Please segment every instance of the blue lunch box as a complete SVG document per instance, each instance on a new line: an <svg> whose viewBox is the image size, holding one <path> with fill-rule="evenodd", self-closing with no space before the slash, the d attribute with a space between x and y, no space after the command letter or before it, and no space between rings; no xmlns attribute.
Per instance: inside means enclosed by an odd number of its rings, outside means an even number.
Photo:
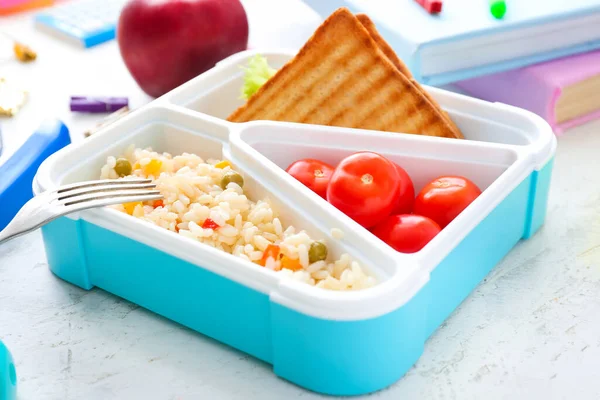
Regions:
<svg viewBox="0 0 600 400"><path fill-rule="evenodd" d="M108 155L118 156L131 144L173 154L194 153L206 158L226 158L244 175L246 195L254 201L268 197L281 216L282 223L306 230L312 238L324 238L333 257L346 252L379 280L375 287L353 292L329 291L298 282L203 244L109 208L89 210L55 220L42 228L49 266L58 277L87 290L95 286L115 294L273 365L275 374L309 390L332 395L358 395L380 390L401 378L418 359L428 338L516 243L533 235L544 222L556 141L548 124L532 113L500 104L493 104L434 88L427 88L462 130L467 140L449 139L310 125L259 121L241 124L227 123L226 116L241 104L242 67L256 52L265 55L272 66L279 67L289 59L292 53L251 50L234 55L198 77L118 121L83 142L71 145L47 159L37 173L34 186L36 193L67 183L97 178ZM484 192L422 250L414 254L399 254L282 170L301 157L319 158L334 165L344 157L361 149L379 152L405 168L413 180L417 191L430 179L447 174L464 175L476 183Z"/></svg>

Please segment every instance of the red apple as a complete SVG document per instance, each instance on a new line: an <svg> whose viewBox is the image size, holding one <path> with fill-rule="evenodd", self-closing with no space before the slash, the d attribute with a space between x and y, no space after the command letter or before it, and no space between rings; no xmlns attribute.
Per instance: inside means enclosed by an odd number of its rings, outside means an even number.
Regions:
<svg viewBox="0 0 600 400"><path fill-rule="evenodd" d="M239 0L131 0L123 9L119 19L117 30L117 38L121 54L130 73L144 92L151 96L158 97L214 66L219 61L235 53L246 49L249 30L247 16L243 7Z"/></svg>

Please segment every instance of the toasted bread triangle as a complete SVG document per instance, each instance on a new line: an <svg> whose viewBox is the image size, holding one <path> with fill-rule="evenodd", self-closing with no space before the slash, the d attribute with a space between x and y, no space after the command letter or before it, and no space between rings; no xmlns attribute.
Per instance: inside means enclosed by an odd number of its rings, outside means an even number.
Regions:
<svg viewBox="0 0 600 400"><path fill-rule="evenodd" d="M392 63L359 20L347 8L340 8L327 18L294 58L285 65L254 94L246 103L229 116L228 121L243 122L254 120L268 120L316 124L453 138L458 137L440 109L430 102L420 89Z"/></svg>
<svg viewBox="0 0 600 400"><path fill-rule="evenodd" d="M429 101L434 107L441 111L442 115L454 132L455 137L460 138L464 138L460 130L447 113L443 111L435 99L413 78L412 74L408 68L398 57L391 47L379 33L371 19L366 14L360 13L355 15L361 23L367 30L380 49L396 67L399 71L407 77L413 84Z"/></svg>
<svg viewBox="0 0 600 400"><path fill-rule="evenodd" d="M379 33L375 25L372 21L367 15L363 13L358 13L356 17L369 33L372 39L376 42L380 49L396 67L398 70L408 78L412 78L412 74L406 65L399 59L397 55L389 45L383 38Z"/></svg>

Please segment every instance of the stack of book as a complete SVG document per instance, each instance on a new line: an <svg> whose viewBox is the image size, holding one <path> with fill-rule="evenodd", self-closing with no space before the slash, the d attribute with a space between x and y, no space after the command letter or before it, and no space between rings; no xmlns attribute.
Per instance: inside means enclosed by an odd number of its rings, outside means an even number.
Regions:
<svg viewBox="0 0 600 400"><path fill-rule="evenodd" d="M431 14L416 0L391 1L385 0L302 0L324 17L338 7L344 6L356 13L363 12L371 16L380 31L419 82L436 86L455 84L468 94L491 101L499 101L531 110L545 118L557 132L600 116L600 32L600 0L502 0L504 14L499 16L490 9L490 0L456 0L444 2L440 12Z"/></svg>
<svg viewBox="0 0 600 400"><path fill-rule="evenodd" d="M532 111L547 120L557 134L563 133L567 129L600 118L600 50L598 50L537 64L522 68L467 80L455 84L461 89L471 95L490 101L496 101L520 107Z"/></svg>

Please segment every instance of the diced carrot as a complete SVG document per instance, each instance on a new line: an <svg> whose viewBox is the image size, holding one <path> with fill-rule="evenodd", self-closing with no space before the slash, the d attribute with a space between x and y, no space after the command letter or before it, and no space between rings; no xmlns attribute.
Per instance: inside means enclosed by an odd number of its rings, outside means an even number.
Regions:
<svg viewBox="0 0 600 400"><path fill-rule="evenodd" d="M212 229L214 230L220 227L215 221L209 218L207 218L204 222L202 226L203 229Z"/></svg>
<svg viewBox="0 0 600 400"><path fill-rule="evenodd" d="M227 167L231 167L231 163L229 161L225 160L222 161L216 164L215 165L216 168L223 169Z"/></svg>
<svg viewBox="0 0 600 400"><path fill-rule="evenodd" d="M294 271L298 271L303 269L300 263L299 259L292 259L284 255L281 259L281 268L284 269L282 268L288 269Z"/></svg>
<svg viewBox="0 0 600 400"><path fill-rule="evenodd" d="M155 200L153 204L153 207L156 208L160 207L164 207L164 203L163 200Z"/></svg>
<svg viewBox="0 0 600 400"><path fill-rule="evenodd" d="M268 259L269 258L273 258L274 261L278 261L280 252L280 247L277 245L269 244L265 250L263 254L263 256L259 263L261 266L265 266Z"/></svg>
<svg viewBox="0 0 600 400"><path fill-rule="evenodd" d="M156 159L152 159L144 168L146 174L148 175L152 175L156 177L160 174L161 169L162 165L162 161Z"/></svg>
<svg viewBox="0 0 600 400"><path fill-rule="evenodd" d="M137 205L142 205L142 202L131 202L127 203L124 203L123 205L127 214L132 215L133 215L134 210Z"/></svg>

